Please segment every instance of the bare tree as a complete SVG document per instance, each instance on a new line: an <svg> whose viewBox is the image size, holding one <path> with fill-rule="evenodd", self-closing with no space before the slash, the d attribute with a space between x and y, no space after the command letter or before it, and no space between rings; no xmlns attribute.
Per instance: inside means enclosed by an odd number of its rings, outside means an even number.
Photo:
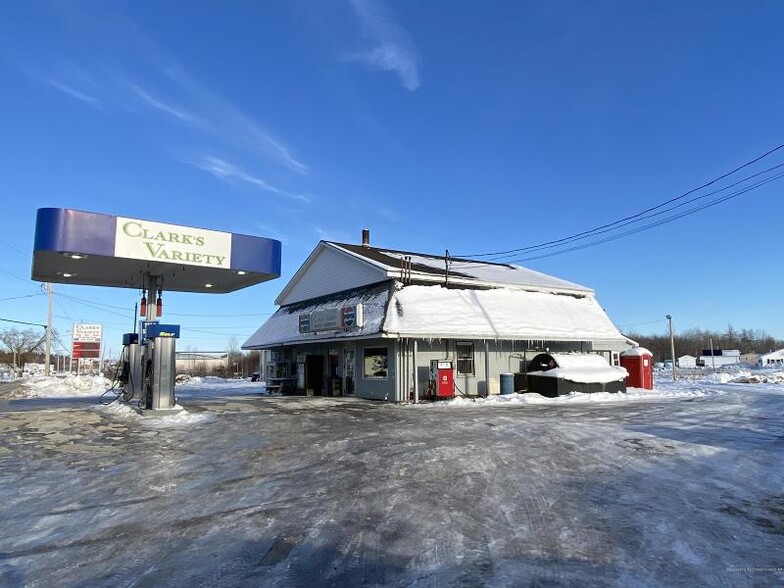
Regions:
<svg viewBox="0 0 784 588"><path fill-rule="evenodd" d="M4 358L4 363L14 368L17 372L42 345L45 339L44 336L30 329L22 331L15 329L0 331L0 340L9 351Z"/></svg>
<svg viewBox="0 0 784 588"><path fill-rule="evenodd" d="M235 375L239 375L242 368L242 354L236 337L232 336L229 340L227 348L227 353L228 375L234 374Z"/></svg>

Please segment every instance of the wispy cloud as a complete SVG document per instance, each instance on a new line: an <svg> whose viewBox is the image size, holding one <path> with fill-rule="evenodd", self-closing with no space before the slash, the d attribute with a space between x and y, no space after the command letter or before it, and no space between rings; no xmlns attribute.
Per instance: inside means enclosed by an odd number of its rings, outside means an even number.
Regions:
<svg viewBox="0 0 784 588"><path fill-rule="evenodd" d="M41 79L48 84L66 94L81 101L94 106L100 106L100 100L95 96L74 87L64 82L48 77L42 77Z"/></svg>
<svg viewBox="0 0 784 588"><path fill-rule="evenodd" d="M187 123L196 123L196 117L190 113L180 108L175 107L168 104L151 95L148 91L136 84L129 83L127 85L131 92L145 104L153 108L161 111Z"/></svg>
<svg viewBox="0 0 784 588"><path fill-rule="evenodd" d="M105 89L94 77L81 68L71 63L55 57L45 64L34 65L27 59L20 59L19 66L26 75L57 90L70 97L78 100L90 106L101 109L102 105L101 97Z"/></svg>
<svg viewBox="0 0 784 588"><path fill-rule="evenodd" d="M198 82L174 60L143 34L135 25L125 23L112 32L112 47L105 45L106 31L95 32L88 26L82 33L88 43L93 40L95 57L80 65L55 55L44 55L33 62L29 57L19 56L19 65L27 75L93 107L106 111L113 107L142 113L146 108L169 117L189 131L195 130L202 134L204 139L248 156L260 156L269 161L302 175L309 173L309 167L294 154L294 150L257 120L244 113L235 105ZM124 52L132 52L136 59L129 62L118 58Z"/></svg>
<svg viewBox="0 0 784 588"><path fill-rule="evenodd" d="M309 171L308 166L294 156L290 148L259 123L241 112L237 108L209 90L195 80L180 66L157 51L151 44L147 43L150 55L160 70L194 105L193 111L197 110L201 115L201 125L215 137L227 143L238 144L244 148L262 152L268 158L298 173L305 174Z"/></svg>
<svg viewBox="0 0 784 588"><path fill-rule="evenodd" d="M362 26L365 37L369 39L373 45L370 49L346 54L345 60L362 63L374 69L396 73L403 87L412 92L417 90L420 84L418 65L419 59L415 46L409 35L397 22L390 10L379 0L351 0L351 4Z"/></svg>
<svg viewBox="0 0 784 588"><path fill-rule="evenodd" d="M311 197L307 195L293 193L277 187L269 183L264 179L249 173L237 166L221 158L209 155L204 155L190 163L211 174L215 177L223 181L230 183L239 181L248 184L264 191L268 192L294 200L307 203L311 201Z"/></svg>

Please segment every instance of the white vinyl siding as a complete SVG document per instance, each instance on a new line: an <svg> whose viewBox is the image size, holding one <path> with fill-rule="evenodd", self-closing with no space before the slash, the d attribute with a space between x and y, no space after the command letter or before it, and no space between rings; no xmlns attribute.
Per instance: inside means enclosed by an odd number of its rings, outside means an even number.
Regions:
<svg viewBox="0 0 784 588"><path fill-rule="evenodd" d="M285 294L285 298L277 299L276 303L281 306L303 301L366 285L372 284L386 279L386 272L380 268L373 267L366 262L324 246L308 267Z"/></svg>

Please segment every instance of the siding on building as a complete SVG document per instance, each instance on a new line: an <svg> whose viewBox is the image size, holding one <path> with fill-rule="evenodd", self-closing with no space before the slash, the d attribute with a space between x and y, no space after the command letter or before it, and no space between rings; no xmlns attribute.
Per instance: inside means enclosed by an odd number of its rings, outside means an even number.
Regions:
<svg viewBox="0 0 784 588"><path fill-rule="evenodd" d="M346 351L354 351L353 394L360 398L400 402L427 397L431 361L448 359L453 362L457 393L473 396L499 395L501 374L525 372L527 363L542 351L601 353L611 365L618 363L618 353L634 345L618 331L597 301L591 289L516 266L464 260L454 261L448 286L442 257L320 242L275 301L280 307L242 346L246 349L272 349L271 370L264 370L286 380L296 380L299 393L347 393ZM317 313L352 308L362 304L363 324L337 329L300 332L301 320ZM386 377L365 374L365 351L381 347L386 349ZM468 358L458 362L458 349L471 345L472 369L467 369Z"/></svg>
<svg viewBox="0 0 784 588"><path fill-rule="evenodd" d="M780 366L784 365L784 350L779 350L766 354L761 354L758 360L758 365L761 367L765 367Z"/></svg>
<svg viewBox="0 0 784 588"><path fill-rule="evenodd" d="M693 356L688 355L684 355L677 359L677 366L680 368L696 368L697 364L697 358Z"/></svg>
<svg viewBox="0 0 784 588"><path fill-rule="evenodd" d="M306 262L292 281L281 293L275 302L279 307L332 294L338 292L376 283L386 279L386 272L356 258L351 257L332 248L324 247L321 243L314 253Z"/></svg>

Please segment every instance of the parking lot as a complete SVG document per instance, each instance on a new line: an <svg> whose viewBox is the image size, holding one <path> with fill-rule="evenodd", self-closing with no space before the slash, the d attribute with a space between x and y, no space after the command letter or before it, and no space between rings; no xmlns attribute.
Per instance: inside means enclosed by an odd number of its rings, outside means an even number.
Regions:
<svg viewBox="0 0 784 588"><path fill-rule="evenodd" d="M669 397L601 402L503 403L400 406L343 398L270 397L241 391L235 395L183 391L178 400L188 411L179 417L141 418L126 407L96 405L95 397L0 400L0 478L2 529L0 536L0 584L11 586L552 586L621 586L768 585L784 580L784 391L781 386L703 386Z"/></svg>

